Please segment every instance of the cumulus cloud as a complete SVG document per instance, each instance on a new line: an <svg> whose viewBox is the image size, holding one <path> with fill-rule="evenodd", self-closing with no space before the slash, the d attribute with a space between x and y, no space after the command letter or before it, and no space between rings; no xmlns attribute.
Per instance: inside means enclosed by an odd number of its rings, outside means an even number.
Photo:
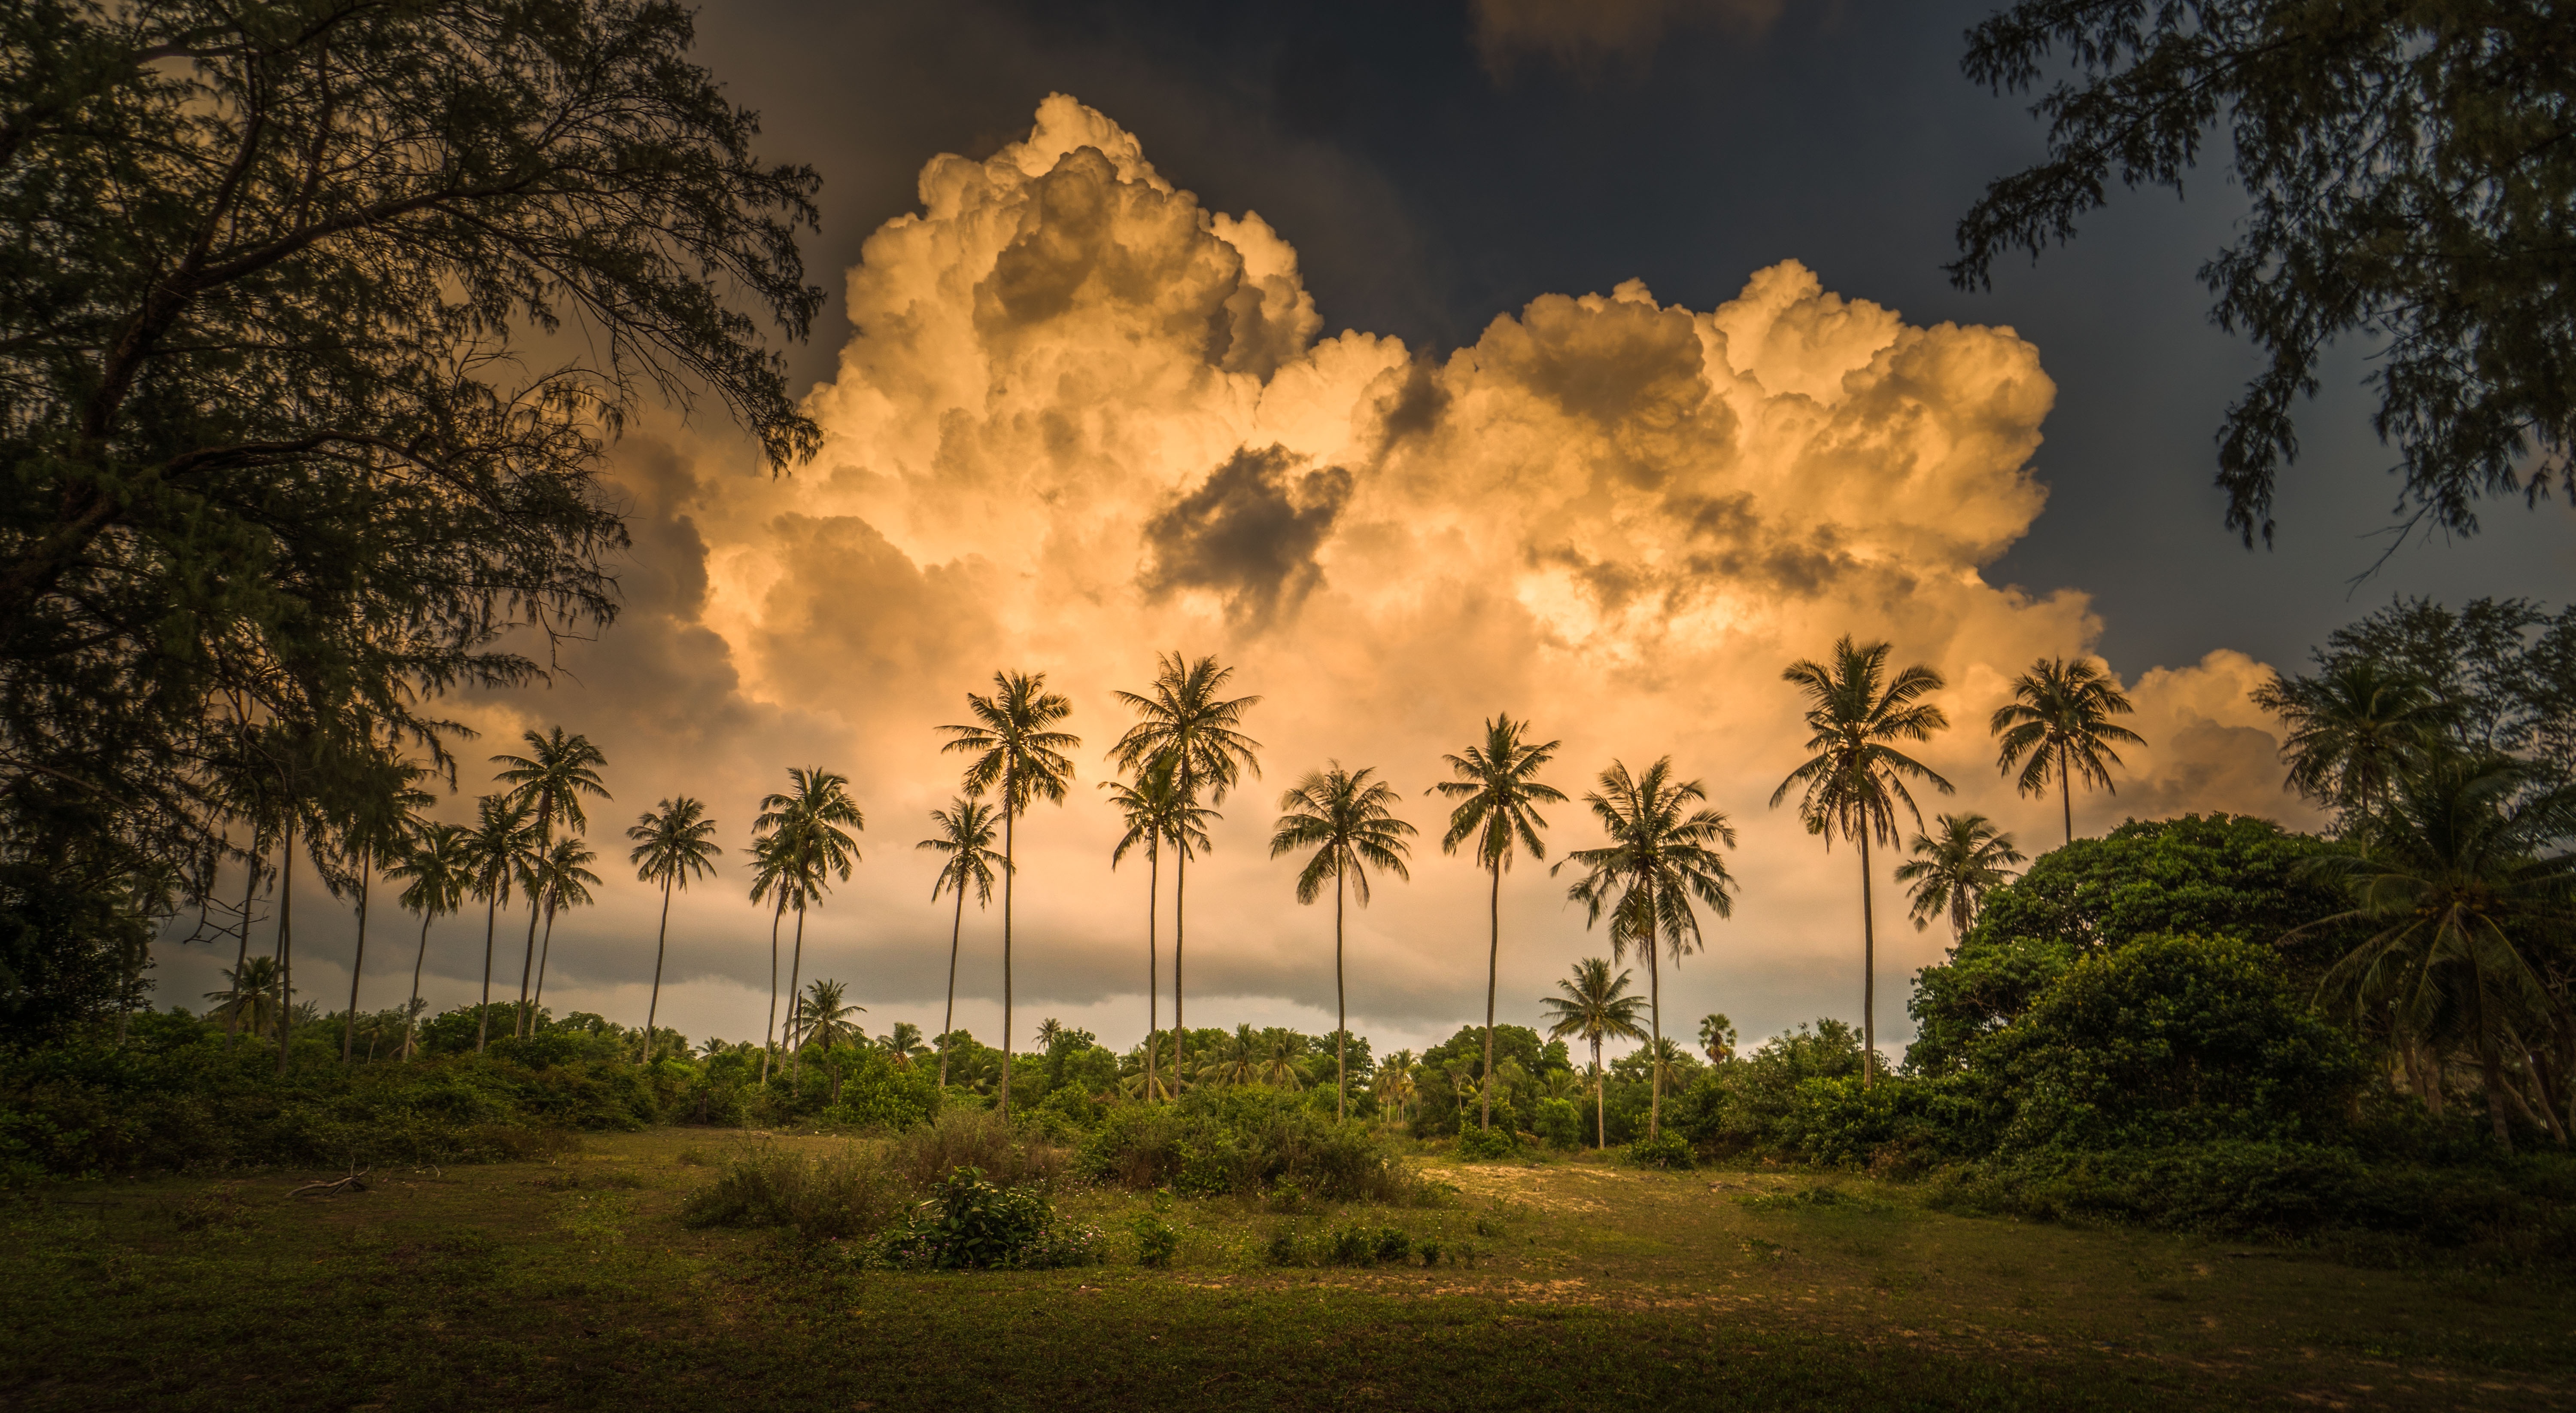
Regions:
<svg viewBox="0 0 2576 1413"><path fill-rule="evenodd" d="M1979 725L2035 657L2086 652L2100 629L2081 593L2031 594L1983 577L2046 503L2029 466L2055 393L2035 348L2008 329L1913 324L1783 261L1713 311L1664 304L1641 284L1533 300L1442 357L1356 330L1327 334L1287 241L1256 214L1217 214L1163 176L1108 117L1055 95L1025 138L980 161L944 154L921 172L921 210L877 230L848 279L854 336L808 404L828 438L813 466L771 479L737 446L687 437L621 449L619 473L639 501L637 613L588 654L587 689L487 704L488 726L559 720L608 746L617 815L680 788L707 798L738 848L756 800L791 763L843 770L868 813L862 872L807 921L807 971L848 980L875 1024L934 1019L949 939L913 841L956 783L936 732L998 668L1041 671L1074 701L1083 781L1020 824L1016 975L1023 1025L1057 1012L1123 1042L1142 1028L1144 877L1107 867L1116 826L1093 788L1126 717L1111 693L1145 686L1158 652L1213 653L1235 668L1269 776L1233 794L1188 898L1193 1020L1323 1020L1331 1008L1330 918L1290 903L1292 873L1265 854L1275 785L1329 759L1381 769L1436 839L1438 763L1499 710L1564 743L1553 783L1579 794L1615 756L1637 766L1669 753L1743 828L1738 914L1664 981L1671 1023L1723 1008L1756 1031L1858 1006L1858 867L1765 806L1803 737L1781 666L1852 632L1943 671L1952 729L1922 752L1978 808L2044 849L2058 828L2056 802L2015 797ZM2288 816L2267 722L2244 700L2262 665L2229 652L2134 678L2143 735L2114 794L2078 799L2080 828L2125 815L2226 807ZM1399 1042L1446 1030L1482 1007L1485 910L1479 875L1426 846L1413 875L1350 918L1354 1024ZM690 1032L757 1030L768 976L764 930L733 871L675 908L672 1012ZM1504 883L1503 1012L1519 1019L1573 958L1607 949L1542 866L1526 860ZM611 888L601 907L558 927L559 993L575 1004L639 1004L655 918L643 889ZM984 1034L998 1019L998 919L969 916L961 1018ZM1882 927L1884 996L1946 942ZM1550 853L1594 842L1580 806L1555 813Z"/></svg>

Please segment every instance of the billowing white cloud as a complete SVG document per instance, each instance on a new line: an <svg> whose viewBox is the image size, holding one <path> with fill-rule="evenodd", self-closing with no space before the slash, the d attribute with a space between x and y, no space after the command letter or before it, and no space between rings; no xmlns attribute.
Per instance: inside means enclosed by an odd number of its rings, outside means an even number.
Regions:
<svg viewBox="0 0 2576 1413"><path fill-rule="evenodd" d="M1857 866L1765 803L1800 754L1799 704L1779 671L1851 632L1942 670L1952 728L1921 754L1979 808L2043 849L2057 834L2057 804L2014 798L1982 723L2034 658L2086 652L2099 630L2081 593L2029 594L1982 577L2044 507L2029 465L2055 392L2035 349L2008 329L1907 325L1895 311L1833 294L1794 261L1755 273L1735 300L1709 312L1664 305L1633 280L1604 295L1540 297L1443 359L1355 330L1328 335L1287 242L1258 216L1212 213L1159 174L1111 120L1060 94L1045 101L1030 136L979 162L943 154L922 170L922 211L880 228L848 278L854 336L809 405L828 437L815 464L773 480L737 446L677 432L620 452L638 512L637 612L578 662L590 686L489 704L487 728L560 720L610 749L616 820L665 793L701 794L735 836L790 763L844 770L869 815L863 868L808 925L806 971L848 980L876 1023L935 1020L949 930L913 841L956 782L936 732L997 669L1042 671L1075 702L1086 780L1021 823L1017 978L1024 1030L1045 1012L1081 1019L1122 1044L1142 1030L1143 873L1107 868L1115 827L1094 786L1126 717L1111 692L1145 685L1158 652L1212 653L1235 668L1266 774L1226 801L1216 849L1191 875L1190 966L1196 1023L1330 1015L1330 914L1293 904L1290 869L1264 849L1277 789L1328 760L1377 767L1405 791L1425 836L1412 881L1352 915L1351 1003L1357 1028L1412 1040L1480 1013L1485 939L1480 877L1436 848L1442 815L1421 793L1496 710L1564 742L1553 782L1578 795L1614 756L1637 766L1669 753L1743 829L1737 914L1666 981L1668 1028L1723 1009L1754 1032L1858 1006ZM2141 733L2114 796L2078 799L2079 828L2194 808L2286 811L2266 721L2244 699L2264 668L2227 652L2135 679ZM692 1033L757 1029L768 974L763 929L733 874L678 908L669 1014ZM656 900L629 886L559 929L555 993L569 1004L639 1008ZM1504 1014L1522 1019L1573 958L1604 949L1543 868L1525 861L1504 883ZM1882 1033L1902 1035L1903 979L1947 943L1912 931L1881 872ZM997 919L969 914L961 1022L990 1033L998 994ZM1551 854L1598 837L1579 804L1552 811ZM462 976L462 937L433 954Z"/></svg>

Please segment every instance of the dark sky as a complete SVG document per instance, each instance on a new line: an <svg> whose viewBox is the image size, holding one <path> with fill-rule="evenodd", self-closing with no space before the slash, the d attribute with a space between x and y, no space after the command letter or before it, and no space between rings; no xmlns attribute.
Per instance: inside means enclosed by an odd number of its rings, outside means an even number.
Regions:
<svg viewBox="0 0 2576 1413"><path fill-rule="evenodd" d="M2089 591L2107 626L2102 648L2125 676L2229 646L2287 665L2327 631L2397 594L2565 596L2576 562L2563 505L2493 504L2482 537L2407 545L2375 574L2397 487L2370 431L2360 352L2340 353L2301 428L2306 454L2283 478L2278 548L2246 551L2225 531L2211 478L2215 424L2253 366L2250 351L2210 326L2195 269L2227 240L2240 205L2221 165L2209 167L2181 203L2162 191L2120 196L2071 248L2002 271L1993 292L1954 291L1942 271L1955 221L1985 184L2043 151L2024 99L1995 97L1959 76L1963 31L1992 7L1976 0L1794 0L1768 25L1730 19L1761 0L1700 4L1648 44L1571 63L1526 51L1499 71L1480 54L1467 4L1360 3L1259 7L1179 3L815 3L811 0L730 0L701 14L702 52L739 101L764 112L768 154L821 169L826 226L809 259L836 306L797 360L803 376L825 377L849 328L837 309L841 274L875 226L912 208L918 167L938 150L980 156L1024 134L1037 101L1067 91L1138 134L1160 171L1219 211L1257 210L1296 246L1327 327L1383 332L1444 351L1539 293L1601 291L1638 276L1663 300L1703 310L1733 295L1752 271L1792 256L1818 271L1828 289L1898 308L1909 321L2008 324L2036 343L2061 392L2036 464L2053 497L2031 536L1988 571L1996 582Z"/></svg>

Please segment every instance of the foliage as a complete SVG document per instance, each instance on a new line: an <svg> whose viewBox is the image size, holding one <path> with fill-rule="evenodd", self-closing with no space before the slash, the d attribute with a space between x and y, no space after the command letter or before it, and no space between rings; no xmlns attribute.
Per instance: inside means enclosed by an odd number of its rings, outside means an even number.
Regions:
<svg viewBox="0 0 2576 1413"><path fill-rule="evenodd" d="M1275 1229L1263 1251L1269 1265L1288 1267L1366 1267L1409 1264L1415 1253L1415 1243L1408 1233L1394 1227L1348 1224L1308 1234L1291 1225ZM1424 1244L1425 1265L1437 1264L1436 1244Z"/></svg>
<svg viewBox="0 0 2576 1413"><path fill-rule="evenodd" d="M1509 1127L1499 1128L1462 1128L1456 1143L1456 1156L1465 1161L1490 1161L1512 1156L1518 1148L1518 1137Z"/></svg>
<svg viewBox="0 0 2576 1413"><path fill-rule="evenodd" d="M1425 1202L1433 1192L1364 1123L1338 1122L1284 1094L1255 1086L1233 1089L1196 1088L1169 1105L1122 1105L1109 1110L1098 1128L1083 1141L1072 1161L1073 1172L1089 1180L1143 1190L1166 1188L1184 1195L1253 1194L1286 1184L1328 1201Z"/></svg>
<svg viewBox="0 0 2576 1413"><path fill-rule="evenodd" d="M1677 1132L1667 1132L1651 1137L1640 1137L1629 1145L1626 1151L1628 1159L1635 1166L1677 1170L1690 1170L1694 1165L1690 1144Z"/></svg>
<svg viewBox="0 0 2576 1413"><path fill-rule="evenodd" d="M1538 1101L1533 1118L1533 1131L1552 1148L1574 1149L1584 1146L1587 1116L1573 1100L1558 1098L1547 1098Z"/></svg>
<svg viewBox="0 0 2576 1413"><path fill-rule="evenodd" d="M996 1186L975 1169L958 1168L935 1186L929 1199L914 1209L908 1221L882 1237L880 1249L888 1263L911 1269L968 1270L994 1268L1049 1269L1100 1261L1100 1233L1092 1227L1060 1219L1042 1191L1033 1186Z"/></svg>
<svg viewBox="0 0 2576 1413"><path fill-rule="evenodd" d="M1156 1213L1144 1212L1136 1215L1128 1225L1136 1243L1138 1265L1150 1267L1167 1267L1178 1250L1179 1233L1171 1224Z"/></svg>
<svg viewBox="0 0 2576 1413"><path fill-rule="evenodd" d="M2292 403L2317 391L2317 363L2326 345L2345 337L2374 346L2375 431L2396 444L2416 519L2458 534L2475 530L2474 500L2521 491L2535 499L2567 474L2576 398L2560 371L2576 363L2576 293L2559 262L2576 217L2567 195L2576 182L2563 12L2528 0L2465 0L2358 7L2279 0L2217 0L2147 6L2120 0L2019 0L1971 29L1964 71L2000 93L2049 84L2032 111L2050 126L2047 160L1994 183L1960 222L1953 279L1964 288L1986 284L1997 256L2070 240L2080 218L2105 204L2111 180L2181 189L2210 132L2224 125L2230 182L2251 204L2234 241L2200 269L2221 326L2247 334L2268 362L2220 428L2218 483L2228 492L2228 526L2270 540L2276 467L2297 453ZM2069 58L2076 76L2050 81Z"/></svg>
<svg viewBox="0 0 2576 1413"><path fill-rule="evenodd" d="M682 1204L681 1219L689 1227L791 1228L806 1241L832 1241L871 1237L895 1224L908 1210L906 1187L883 1162L856 1147L840 1155L823 1157L772 1150L734 1158L725 1163L714 1180L692 1191Z"/></svg>
<svg viewBox="0 0 2576 1413"><path fill-rule="evenodd" d="M1065 1168L1062 1152L1050 1145L1027 1137L989 1110L944 1109L931 1121L899 1132L888 1150L887 1163L917 1189L926 1189L960 1168L971 1168L1008 1187L1052 1184Z"/></svg>
<svg viewBox="0 0 2576 1413"><path fill-rule="evenodd" d="M1972 926L1986 894L2012 881L2012 867L2027 862L2012 838L1979 813L1937 815L1934 833L1917 832L1908 847L1913 857L1893 871L1896 882L1909 884L1909 914L1919 932L1937 917L1946 915L1956 941Z"/></svg>
<svg viewBox="0 0 2576 1413"><path fill-rule="evenodd" d="M2041 659L2012 683L2014 700L1995 710L1988 725L1999 746L1999 768L2009 776L2017 763L2022 766L2015 788L2024 796L2043 796L2052 778L2059 784L2067 838L2071 843L2071 787L2079 778L2091 787L2113 790L2107 767L2121 763L2114 746L2118 743L2144 744L2143 738L2109 718L2135 710L2113 674L2089 660Z"/></svg>

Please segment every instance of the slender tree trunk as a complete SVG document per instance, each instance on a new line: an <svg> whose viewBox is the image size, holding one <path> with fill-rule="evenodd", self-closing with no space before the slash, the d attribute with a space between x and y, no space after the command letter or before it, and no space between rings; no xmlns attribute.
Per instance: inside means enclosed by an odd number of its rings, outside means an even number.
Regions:
<svg viewBox="0 0 2576 1413"><path fill-rule="evenodd" d="M1337 1091L1337 1122L1346 1121L1346 1046L1347 1034L1346 995L1344 987L1343 877L1337 869L1336 878L1336 935L1335 958L1337 1005L1336 1057Z"/></svg>
<svg viewBox="0 0 2576 1413"><path fill-rule="evenodd" d="M371 857L362 851L360 855L361 872L359 877L358 926L353 962L351 990L344 1022L343 1063L350 1063L353 1053L354 1025L358 1002L360 977L362 972L368 916L368 895Z"/></svg>
<svg viewBox="0 0 2576 1413"><path fill-rule="evenodd" d="M279 929L277 943L279 1006L279 1046L277 1072L282 1076L287 1070L292 1026L291 939L292 865L295 847L295 821L290 813L283 837L284 847L281 866Z"/></svg>
<svg viewBox="0 0 2576 1413"><path fill-rule="evenodd" d="M1186 1070L1185 1059L1186 1034L1184 1005L1185 895L1188 848L1184 840L1176 855L1175 928L1175 1027L1174 1096L1185 1081ZM1182 798L1185 804L1190 801L1185 774Z"/></svg>
<svg viewBox="0 0 2576 1413"><path fill-rule="evenodd" d="M1159 893L1159 840L1149 837L1149 987L1149 1026L1146 1041L1146 1084L1144 1098L1149 1103L1156 1099L1159 1091L1157 1061L1159 1022L1159 962L1157 933Z"/></svg>
<svg viewBox="0 0 2576 1413"><path fill-rule="evenodd" d="M1014 1048L1012 949L1013 935L1013 886L1015 882L1015 850L1014 830L1016 815L1015 771L1006 775L1004 786L1005 827L1004 926L1003 949L1005 1004L1003 1058L999 1089L999 1106L1002 1119L1008 1120Z"/></svg>
<svg viewBox="0 0 2576 1413"><path fill-rule="evenodd" d="M1659 901L1650 890L1648 897L1650 906L1649 926L1644 942L1648 957L1650 977L1650 1021L1652 1033L1650 1059L1650 1112L1649 1143L1656 1141L1660 1133L1660 1100L1664 1067L1664 1056L1660 1026L1660 979L1656 924L1660 921L1659 910L1653 910L1652 905Z"/></svg>
<svg viewBox="0 0 2576 1413"><path fill-rule="evenodd" d="M542 872L550 853L551 798L541 798L538 813L539 836L535 858L539 869L537 885L531 889L531 915L519 993L519 1012L515 1034L530 1034L529 998L539 912L546 892Z"/></svg>
<svg viewBox="0 0 2576 1413"><path fill-rule="evenodd" d="M236 963L233 975L233 997L227 1008L226 1023L226 1041L228 1047L237 1042L242 1000L241 979L247 963L247 950L251 928L256 886L264 851L258 831L255 827L249 854Z"/></svg>
<svg viewBox="0 0 2576 1413"><path fill-rule="evenodd" d="M494 958L499 886L496 882L493 892L487 898L487 934L480 1001L478 1005L477 1054L484 1053L488 1037L489 1023L489 997Z"/></svg>
<svg viewBox="0 0 2576 1413"><path fill-rule="evenodd" d="M2061 743L2058 751L2062 801L2066 842L2071 845L2072 837L2071 814L2071 780L2067 773L2067 750Z"/></svg>
<svg viewBox="0 0 2576 1413"><path fill-rule="evenodd" d="M798 926L795 930L791 961L788 1016L786 1041L791 1071L791 1094L801 1082L801 1048L798 1044L801 976L801 940L805 909L800 903Z"/></svg>
<svg viewBox="0 0 2576 1413"><path fill-rule="evenodd" d="M533 1035L536 1015L542 1008L542 992L550 951L551 927L556 915L556 909L549 905L544 912L544 923L538 955L536 984L529 1017L528 1034Z"/></svg>
<svg viewBox="0 0 2576 1413"><path fill-rule="evenodd" d="M1491 1132L1490 1118L1494 1043L1493 1038L1498 972L1499 936L1499 885L1500 863L1498 858L1491 865L1492 880L1489 901L1489 980L1484 1043L1483 1071L1480 1077L1480 1131Z"/></svg>
<svg viewBox="0 0 2576 1413"><path fill-rule="evenodd" d="M1594 1058L1594 1074L1596 1097L1596 1150L1606 1151L1606 1096L1601 1054L1602 1046L1600 1036L1592 1037L1591 1047Z"/></svg>
<svg viewBox="0 0 2576 1413"><path fill-rule="evenodd" d="M420 983L425 962L426 940L436 912L424 909L423 919L410 996L406 1009L406 1024L402 1058L407 1061L414 1054L414 1038L419 1002Z"/></svg>
<svg viewBox="0 0 2576 1413"><path fill-rule="evenodd" d="M1872 883L1869 864L1869 839L1865 824L1859 839L1862 877L1864 936L1864 1091L1873 1087L1877 1056L1874 1041L1874 922L1872 912Z"/></svg>
<svg viewBox="0 0 2576 1413"><path fill-rule="evenodd" d="M530 921L523 958L522 976L519 988L514 1036L525 1036L529 1031L529 1013L530 987L534 977L538 921L541 910L538 900L532 896Z"/></svg>
<svg viewBox="0 0 2576 1413"><path fill-rule="evenodd" d="M769 1076L771 1056L775 1048L777 1028L777 989L778 935L785 905L785 892L783 881L774 910L771 944L772 956L772 967L769 1014L764 1036L763 1062L760 1083L765 1088Z"/></svg>
<svg viewBox="0 0 2576 1413"><path fill-rule="evenodd" d="M658 1012L658 991L663 972L667 941L667 920L676 872L666 876L664 897L657 934L656 968L648 1005L648 1020L645 1032L640 1065L648 1067L654 1042L656 1019Z"/></svg>
<svg viewBox="0 0 2576 1413"><path fill-rule="evenodd" d="M956 889L955 911L952 923L952 950L948 978L946 1006L939 1043L940 1062L939 1085L943 1093L948 1083L948 1066L951 1043L949 1037L953 1034L954 990L962 933L963 879Z"/></svg>

